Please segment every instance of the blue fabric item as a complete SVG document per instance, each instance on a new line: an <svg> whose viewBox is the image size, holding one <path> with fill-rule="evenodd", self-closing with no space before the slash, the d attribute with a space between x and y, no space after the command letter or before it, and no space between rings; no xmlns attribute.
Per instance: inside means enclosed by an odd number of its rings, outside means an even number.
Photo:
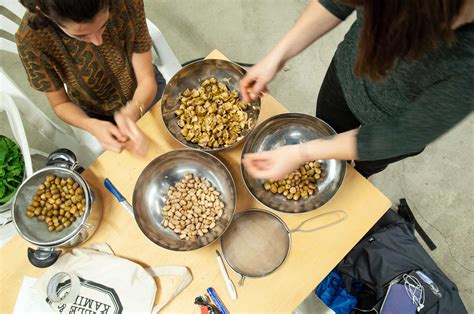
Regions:
<svg viewBox="0 0 474 314"><path fill-rule="evenodd" d="M340 274L338 271L333 271L326 276L326 277L317 287L315 291L316 295L320 298L323 303L331 309L337 314L346 314L351 312L355 307L357 303L357 299L348 293L345 288L344 283Z"/></svg>

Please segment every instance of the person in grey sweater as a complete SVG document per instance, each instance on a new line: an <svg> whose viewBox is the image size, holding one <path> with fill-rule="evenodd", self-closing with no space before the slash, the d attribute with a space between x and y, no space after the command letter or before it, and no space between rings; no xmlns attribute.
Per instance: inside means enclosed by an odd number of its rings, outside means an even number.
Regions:
<svg viewBox="0 0 474 314"><path fill-rule="evenodd" d="M339 45L327 73L318 96L316 116L330 124L339 134L331 138L319 139L298 145L284 146L271 151L245 155L243 163L248 173L257 178L280 179L304 162L321 159L355 160L355 168L366 177L381 171L391 163L419 153L429 144L462 120L474 109L474 0L397 0L389 1L367 0L311 0L304 13L280 41L260 62L250 69L241 82L241 93L245 101L254 100L268 90L267 86L286 62L337 25L355 10L358 17Z"/></svg>

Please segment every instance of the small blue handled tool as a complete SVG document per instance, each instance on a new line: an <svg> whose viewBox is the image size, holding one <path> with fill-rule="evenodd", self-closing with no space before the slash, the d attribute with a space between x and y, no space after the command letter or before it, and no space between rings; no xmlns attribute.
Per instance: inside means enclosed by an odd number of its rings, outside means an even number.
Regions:
<svg viewBox="0 0 474 314"><path fill-rule="evenodd" d="M210 297L219 310L221 314L227 314L229 313L223 303L217 295L216 291L211 287L210 286L207 290L208 293Z"/></svg>
<svg viewBox="0 0 474 314"><path fill-rule="evenodd" d="M122 206L133 216L134 216L133 209L132 207L119 191L116 188L108 178L105 178L104 180L104 184L107 189L114 195Z"/></svg>

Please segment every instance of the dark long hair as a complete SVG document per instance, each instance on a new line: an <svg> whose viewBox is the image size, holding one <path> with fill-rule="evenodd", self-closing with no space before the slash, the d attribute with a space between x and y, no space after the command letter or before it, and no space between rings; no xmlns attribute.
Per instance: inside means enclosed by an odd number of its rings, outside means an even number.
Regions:
<svg viewBox="0 0 474 314"><path fill-rule="evenodd" d="M61 25L62 22L66 21L70 21L78 23L84 23L91 22L100 11L109 7L109 0L20 0L20 3L30 11L34 15L29 19L28 23L31 28L36 30L46 27L51 22Z"/></svg>
<svg viewBox="0 0 474 314"><path fill-rule="evenodd" d="M464 0L338 0L343 3L356 7L362 7L364 14L364 21L359 44L357 60L353 70L356 75L375 80L380 80L386 77L388 73L399 60L409 62L420 58L428 51L438 47L442 44L452 45L455 41L455 35L452 26L464 3Z"/></svg>

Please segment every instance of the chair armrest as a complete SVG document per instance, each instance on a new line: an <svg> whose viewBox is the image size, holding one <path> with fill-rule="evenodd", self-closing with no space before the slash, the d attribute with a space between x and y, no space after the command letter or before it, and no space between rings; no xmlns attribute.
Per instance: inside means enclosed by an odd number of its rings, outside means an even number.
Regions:
<svg viewBox="0 0 474 314"><path fill-rule="evenodd" d="M24 128L21 118L20 114L13 100L9 95L0 92L0 111L2 108L6 112L9 123L14 136L20 147L23 157L26 175L26 177L30 177L33 172L31 157L29 147Z"/></svg>

